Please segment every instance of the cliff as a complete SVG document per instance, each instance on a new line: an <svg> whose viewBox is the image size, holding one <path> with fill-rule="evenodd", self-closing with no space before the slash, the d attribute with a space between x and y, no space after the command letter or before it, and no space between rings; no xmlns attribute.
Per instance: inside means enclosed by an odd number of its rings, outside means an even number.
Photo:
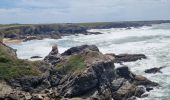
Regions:
<svg viewBox="0 0 170 100"><path fill-rule="evenodd" d="M0 25L0 32L2 35L3 33L5 38L18 39L24 39L25 41L35 39L51 38L56 39L60 38L63 36L73 34L101 34L99 33L93 33L87 32L87 30L92 29L100 29L117 28L124 28L137 27L146 26L150 26L153 24L170 23L170 21L168 20L161 20L159 21L135 21L127 22L107 22L89 23L74 23L56 24L14 24L4 25Z"/></svg>

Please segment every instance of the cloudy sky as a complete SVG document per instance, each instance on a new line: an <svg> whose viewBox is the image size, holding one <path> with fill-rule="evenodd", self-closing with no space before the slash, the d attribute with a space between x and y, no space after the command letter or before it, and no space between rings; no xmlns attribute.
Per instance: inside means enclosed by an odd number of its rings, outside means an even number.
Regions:
<svg viewBox="0 0 170 100"><path fill-rule="evenodd" d="M82 22L93 22L112 21L119 21L140 20L153 20L166 19L170 19L170 0L0 0L0 24L15 23L61 23Z"/></svg>

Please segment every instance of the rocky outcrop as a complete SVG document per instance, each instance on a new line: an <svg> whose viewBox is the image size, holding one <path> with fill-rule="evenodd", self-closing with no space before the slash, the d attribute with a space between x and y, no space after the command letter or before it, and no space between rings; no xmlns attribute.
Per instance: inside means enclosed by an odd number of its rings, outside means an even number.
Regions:
<svg viewBox="0 0 170 100"><path fill-rule="evenodd" d="M58 63L58 61L59 63L61 59L61 55L59 54L57 45L54 45L52 48L52 50L49 54L49 55L44 58L44 61L50 64L54 65Z"/></svg>
<svg viewBox="0 0 170 100"><path fill-rule="evenodd" d="M10 85L15 88L21 91L25 98L37 99L41 100L46 98L50 99L62 99L67 98L72 99L76 98L81 100L82 98L86 99L99 100L126 100L131 99L137 97L141 97L148 89L148 91L152 89L156 86L160 86L157 83L153 82L142 76L137 75L133 73L129 70L128 66L125 65L115 69L114 63L115 61L115 57L109 55L105 55L101 53L97 47L93 45L83 45L68 49L68 50L61 54L59 54L57 46L53 46L51 51L48 56L45 57L44 61L51 64L53 67L46 69L41 66L42 71L43 69L43 74L39 76L35 77L23 77L14 79L9 81ZM18 94L17 95L18 98Z"/></svg>
<svg viewBox="0 0 170 100"><path fill-rule="evenodd" d="M154 73L152 74L158 73L162 73L161 70L162 69L166 67L167 66L163 66L163 67L156 68L155 66L155 68L147 69L143 72L148 73Z"/></svg>
<svg viewBox="0 0 170 100"><path fill-rule="evenodd" d="M37 56L36 56L29 57L32 59L41 58L43 57Z"/></svg>
<svg viewBox="0 0 170 100"><path fill-rule="evenodd" d="M99 52L99 48L98 50L97 46L93 45L83 45L81 46L73 47L67 50L63 53L60 55L65 56L67 56L79 53L83 51L84 49L88 49L92 51L96 51Z"/></svg>
<svg viewBox="0 0 170 100"><path fill-rule="evenodd" d="M107 55L115 57L115 63L121 63L122 64L124 62L130 62L139 60L148 58L143 54L121 54L117 55L112 53L109 54L105 54Z"/></svg>

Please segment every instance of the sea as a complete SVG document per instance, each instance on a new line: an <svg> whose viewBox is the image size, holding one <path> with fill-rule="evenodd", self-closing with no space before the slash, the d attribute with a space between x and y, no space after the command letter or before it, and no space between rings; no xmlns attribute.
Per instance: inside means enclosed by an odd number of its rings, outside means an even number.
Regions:
<svg viewBox="0 0 170 100"><path fill-rule="evenodd" d="M92 29L87 31L92 32L99 32L104 34L93 35L95 34L88 35L84 35L82 34L76 35L64 36L60 39L51 39L35 40L19 43L21 44L8 44L11 48L17 49L17 54L20 59L26 59L31 60L30 57L34 56L38 56L45 57L51 51L51 47L54 45L58 45L59 51L61 53L70 48L70 47L77 46L85 44L98 46L99 50L103 53L111 53L120 54L124 53L133 54L145 54L147 57L147 59L140 60L133 62L128 62L123 64L128 65L131 70L131 71L138 75L142 75L153 81L158 82L161 86L146 94L149 94L149 96L145 98L139 98L139 100L170 100L170 24L154 24L151 26L146 26L135 28L132 27L127 29L128 28L122 28L100 29ZM157 67L163 67L161 66L167 66L161 70L162 72L163 73L149 74L144 73L145 70L150 68ZM116 68L117 67L121 66L119 64L115 64Z"/></svg>

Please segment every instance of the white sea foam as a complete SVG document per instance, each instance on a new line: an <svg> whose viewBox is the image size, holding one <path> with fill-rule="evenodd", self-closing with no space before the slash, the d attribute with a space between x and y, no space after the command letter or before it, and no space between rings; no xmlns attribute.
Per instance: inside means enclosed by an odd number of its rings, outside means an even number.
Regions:
<svg viewBox="0 0 170 100"><path fill-rule="evenodd" d="M154 25L151 27L134 28L130 29L98 29L88 30L91 32L100 32L104 34L94 35L88 35L66 36L61 39L57 40L52 39L36 40L29 41L18 45L9 45L12 47L16 49L17 49L17 53L19 58L25 59L29 59L32 56L40 56L44 57L50 52L51 48L52 45L57 44L59 47L59 52L61 53L65 51L67 49L71 47L80 45L85 44L93 44L98 46L101 52L106 53L117 53L115 54L124 53L142 53L149 57L148 58L148 59L134 62L130 62L126 63L125 64L129 66L134 73L141 74L156 82L160 83L163 86L159 88L154 90L150 93L149 97L141 100L169 100L170 96L170 43L170 24L163 24L159 25ZM157 73L159 74L145 74L143 70L154 67L160 67L162 66L167 66L166 68L162 70L163 74Z"/></svg>

